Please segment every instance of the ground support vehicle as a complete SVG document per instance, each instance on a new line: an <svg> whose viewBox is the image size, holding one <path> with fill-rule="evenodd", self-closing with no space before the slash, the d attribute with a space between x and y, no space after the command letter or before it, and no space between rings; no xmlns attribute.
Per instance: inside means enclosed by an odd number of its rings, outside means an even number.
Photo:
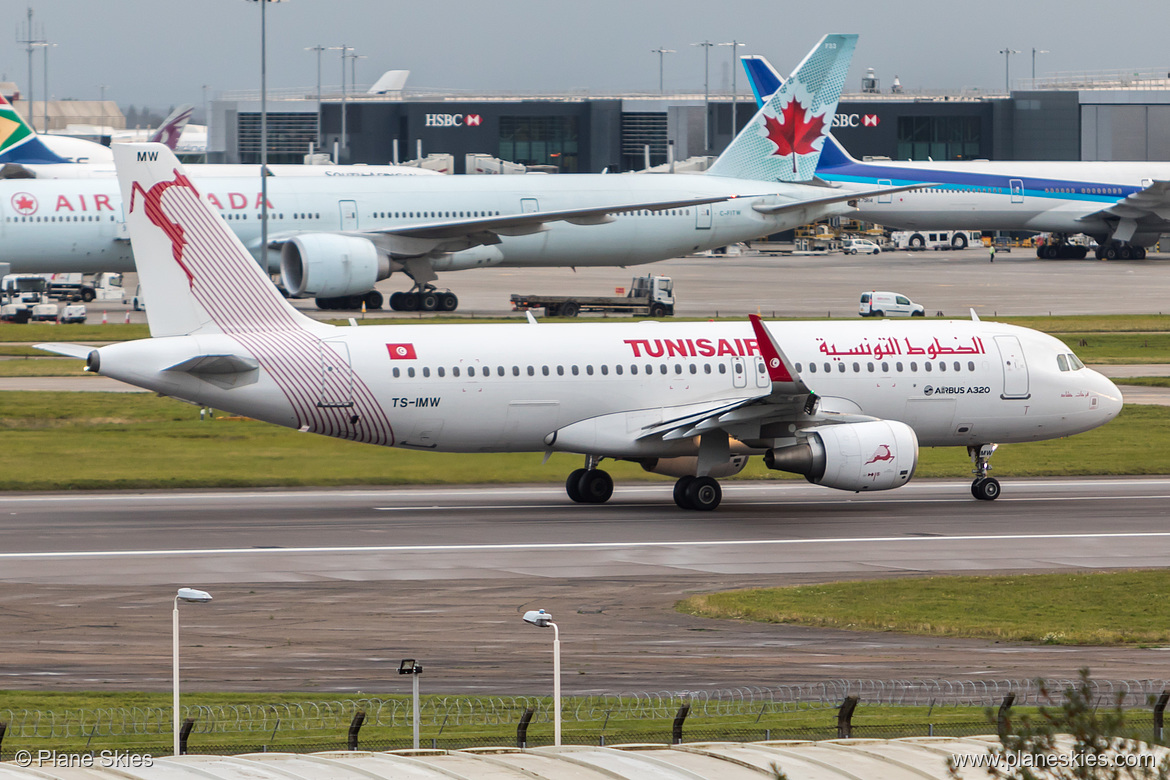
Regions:
<svg viewBox="0 0 1170 780"><path fill-rule="evenodd" d="M660 317L674 315L673 281L669 277L659 276L646 276L633 278L629 291L624 296L532 295L512 294L511 299L514 311L522 311L543 308L549 316L576 317L580 312L628 313L638 316Z"/></svg>

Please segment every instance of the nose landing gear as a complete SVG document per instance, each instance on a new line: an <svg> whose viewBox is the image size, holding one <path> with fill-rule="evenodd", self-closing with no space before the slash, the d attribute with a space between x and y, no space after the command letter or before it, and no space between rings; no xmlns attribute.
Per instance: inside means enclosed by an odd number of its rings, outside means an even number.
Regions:
<svg viewBox="0 0 1170 780"><path fill-rule="evenodd" d="M586 456L585 468L575 470L571 472L566 481L566 492L569 498L578 503L603 504L611 498L613 491L613 481L611 476L606 472L597 468L602 458L596 456Z"/></svg>
<svg viewBox="0 0 1170 780"><path fill-rule="evenodd" d="M992 468L989 461L998 446L997 444L986 444L975 446L969 446L968 451L974 465L973 472L976 476L971 486L972 495L979 500L992 501L999 497L1001 491L1000 484L995 478L987 476L987 472Z"/></svg>

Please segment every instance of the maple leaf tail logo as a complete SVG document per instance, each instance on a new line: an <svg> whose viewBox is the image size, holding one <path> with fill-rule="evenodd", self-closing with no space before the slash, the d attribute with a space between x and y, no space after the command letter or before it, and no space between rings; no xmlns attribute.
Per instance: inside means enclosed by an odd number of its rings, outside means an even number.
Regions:
<svg viewBox="0 0 1170 780"><path fill-rule="evenodd" d="M782 157L791 155L793 159L793 172L797 170L796 155L803 155L817 152L813 145L823 134L825 124L824 114L812 115L795 97L783 106L778 117L765 116L766 137L776 145L773 155Z"/></svg>

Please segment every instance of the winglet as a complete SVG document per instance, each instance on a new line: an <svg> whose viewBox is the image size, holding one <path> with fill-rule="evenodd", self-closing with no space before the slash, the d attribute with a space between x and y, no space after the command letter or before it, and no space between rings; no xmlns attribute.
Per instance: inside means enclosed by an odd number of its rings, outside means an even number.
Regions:
<svg viewBox="0 0 1170 780"><path fill-rule="evenodd" d="M972 306L970 309L971 320L974 322L980 322L980 319Z"/></svg>
<svg viewBox="0 0 1170 780"><path fill-rule="evenodd" d="M749 315L756 337L757 345L764 360L772 383L790 383L799 387L803 388L803 382L801 382L793 364L786 357L758 315Z"/></svg>

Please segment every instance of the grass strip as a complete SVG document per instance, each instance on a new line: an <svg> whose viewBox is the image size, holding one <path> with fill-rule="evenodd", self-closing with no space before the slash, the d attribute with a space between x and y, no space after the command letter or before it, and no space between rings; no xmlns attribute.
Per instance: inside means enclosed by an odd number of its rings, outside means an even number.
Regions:
<svg viewBox="0 0 1170 780"><path fill-rule="evenodd" d="M216 414L217 419L201 421L198 407L148 394L41 392L0 392L0 426L5 442L5 468L0 471L0 489L23 490L369 485L559 483L581 463L580 456L558 452L543 466L541 453L473 454L422 452L365 445L297 432L264 423ZM1001 477L1170 474L1170 407L1127 406L1115 422L1073 438L1000 447L994 458L995 473ZM922 449L917 477L969 477L971 463L963 448ZM648 474L635 463L606 461L604 466L618 482L653 480L669 483L671 478ZM792 475L766 470L760 458L753 458L737 479L793 479Z"/></svg>
<svg viewBox="0 0 1170 780"><path fill-rule="evenodd" d="M693 596L676 604L679 611L696 616L870 631L886 631L933 636L964 637L1063 645L1158 645L1170 642L1170 574L1163 570L1021 575L905 578L877 581L839 582L819 585L731 591Z"/></svg>

